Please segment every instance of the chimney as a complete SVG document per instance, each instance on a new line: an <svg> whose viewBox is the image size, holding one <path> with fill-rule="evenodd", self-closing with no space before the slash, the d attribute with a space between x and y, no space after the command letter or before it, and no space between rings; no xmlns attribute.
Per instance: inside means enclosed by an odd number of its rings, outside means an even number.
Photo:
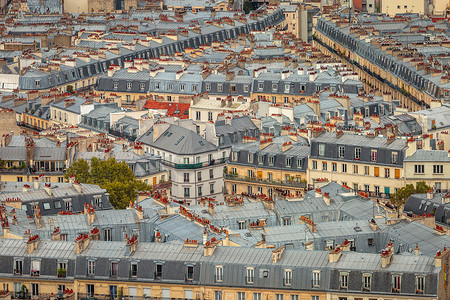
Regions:
<svg viewBox="0 0 450 300"><path fill-rule="evenodd" d="M203 245L207 245L206 244L208 240L208 238L207 229L205 228L202 239Z"/></svg>
<svg viewBox="0 0 450 300"><path fill-rule="evenodd" d="M227 72L226 75L226 81L231 81L235 76L235 72L231 71L229 72Z"/></svg>
<svg viewBox="0 0 450 300"><path fill-rule="evenodd" d="M176 72L176 80L179 80L183 75L187 73L186 69L182 69L184 70L180 70Z"/></svg>
<svg viewBox="0 0 450 300"><path fill-rule="evenodd" d="M315 223L310 219L308 217L302 216L301 216L299 220L299 224L306 224L311 231L312 233L317 232L317 228Z"/></svg>
<svg viewBox="0 0 450 300"><path fill-rule="evenodd" d="M204 256L213 256L211 255L215 252L217 245L222 241L220 240L215 240L217 239L213 237L210 242L208 240L204 246Z"/></svg>
<svg viewBox="0 0 450 300"><path fill-rule="evenodd" d="M415 251L415 255L418 256L420 255L420 251L418 250L420 250L418 244L416 244Z"/></svg>
<svg viewBox="0 0 450 300"><path fill-rule="evenodd" d="M31 254L35 249L37 249L40 239L38 235L33 235L35 236L30 236L27 242L27 254Z"/></svg>
<svg viewBox="0 0 450 300"><path fill-rule="evenodd" d="M34 212L34 217L37 229L38 228L40 228L42 224L41 223L41 215L39 207L36 205Z"/></svg>
<svg viewBox="0 0 450 300"><path fill-rule="evenodd" d="M72 184L74 188L78 193L82 193L82 189L81 185L78 181L74 181L74 183Z"/></svg>
<svg viewBox="0 0 450 300"><path fill-rule="evenodd" d="M60 241L61 239L61 232L59 227L56 227L51 235L51 240L56 241Z"/></svg>
<svg viewBox="0 0 450 300"><path fill-rule="evenodd" d="M131 256L136 250L138 242L138 239L136 235L132 235L131 239L130 237L129 239L127 235L126 238L126 242L127 240L126 249L126 254L127 256Z"/></svg>
<svg viewBox="0 0 450 300"><path fill-rule="evenodd" d="M95 220L95 210L92 205L93 204L89 204L89 206L85 201L83 213L87 215L87 220L89 225L93 225L92 224Z"/></svg>
<svg viewBox="0 0 450 300"><path fill-rule="evenodd" d="M124 69L125 69L129 68L133 66L133 61L129 60L125 60L124 65Z"/></svg>
<svg viewBox="0 0 450 300"><path fill-rule="evenodd" d="M156 141L170 126L170 124L165 122L158 122L158 121L154 123L153 128L153 141Z"/></svg>
<svg viewBox="0 0 450 300"><path fill-rule="evenodd" d="M142 220L143 218L143 210L141 206L137 204L134 205L136 214L139 220Z"/></svg>
<svg viewBox="0 0 450 300"><path fill-rule="evenodd" d="M381 264L382 268L384 268L388 266L391 262L393 257L394 247L392 240L387 246L386 248L382 250L381 257Z"/></svg>
<svg viewBox="0 0 450 300"><path fill-rule="evenodd" d="M377 231L378 229L378 227L376 222L373 218L369 221L369 225L373 231Z"/></svg>
<svg viewBox="0 0 450 300"><path fill-rule="evenodd" d="M320 108L320 101L318 100L310 99L312 100L307 100L307 103L306 101L307 106L311 108L316 115L319 116L321 111Z"/></svg>
<svg viewBox="0 0 450 300"><path fill-rule="evenodd" d="M159 72L164 72L164 68L161 66L158 68L154 69L150 69L150 75L151 77L155 77Z"/></svg>
<svg viewBox="0 0 450 300"><path fill-rule="evenodd" d="M157 230L155 230L155 242L158 243L162 243L162 237L161 233Z"/></svg>
<svg viewBox="0 0 450 300"><path fill-rule="evenodd" d="M44 189L50 197L53 197L53 189L51 185L51 183L45 183L44 188Z"/></svg>
<svg viewBox="0 0 450 300"><path fill-rule="evenodd" d="M450 193L448 193L442 196L442 204L446 204L450 202Z"/></svg>
<svg viewBox="0 0 450 300"><path fill-rule="evenodd" d="M329 252L329 261L330 263L334 263L338 262L338 261L342 254L342 248L339 246L335 246L337 247L333 250Z"/></svg>
<svg viewBox="0 0 450 300"><path fill-rule="evenodd" d="M23 189L22 187L22 192L27 192L31 190L31 186L27 184L24 184Z"/></svg>
<svg viewBox="0 0 450 300"><path fill-rule="evenodd" d="M282 152L284 152L290 149L291 147L292 149L292 141L287 142L283 143L282 148Z"/></svg>
<svg viewBox="0 0 450 300"><path fill-rule="evenodd" d="M323 193L323 199L324 201L327 206L330 206L331 202L331 197L330 199L329 193L325 193L327 192Z"/></svg>
<svg viewBox="0 0 450 300"><path fill-rule="evenodd" d="M309 75L309 81L311 82L315 81L318 76L318 72L316 71L312 71L314 72L310 72Z"/></svg>
<svg viewBox="0 0 450 300"><path fill-rule="evenodd" d="M260 140L260 150L262 150L271 144L272 144L273 140L272 138L268 138L266 139Z"/></svg>
<svg viewBox="0 0 450 300"><path fill-rule="evenodd" d="M428 200L432 200L434 196L433 190L431 189L429 190L428 190L427 194L427 198Z"/></svg>
<svg viewBox="0 0 450 300"><path fill-rule="evenodd" d="M443 256L448 256L448 253L450 250L447 250L445 246L443 250L444 251L438 251L435 257L435 267L440 268L442 268L442 259L445 257Z"/></svg>
<svg viewBox="0 0 450 300"><path fill-rule="evenodd" d="M266 248L266 244L265 235L263 234L261 234L261 241L259 241L255 244L255 248Z"/></svg>
<svg viewBox="0 0 450 300"><path fill-rule="evenodd" d="M310 251L314 250L313 243L312 239L311 241L304 243L305 249L306 250Z"/></svg>
<svg viewBox="0 0 450 300"><path fill-rule="evenodd" d="M282 253L284 252L284 247L282 246L272 251L272 261L273 263L277 263L282 257Z"/></svg>
<svg viewBox="0 0 450 300"><path fill-rule="evenodd" d="M71 106L75 104L75 99L73 98L68 98L70 99L65 99L64 102L64 108L66 108Z"/></svg>
<svg viewBox="0 0 450 300"><path fill-rule="evenodd" d="M100 240L100 238L101 238L99 229L96 227L94 227L90 232L90 239L93 240Z"/></svg>
<svg viewBox="0 0 450 300"><path fill-rule="evenodd" d="M208 212L212 215L214 215L214 204L210 202L208 205Z"/></svg>
<svg viewBox="0 0 450 300"><path fill-rule="evenodd" d="M75 253L78 254L82 253L87 247L89 245L90 239L88 235L88 234L82 234L78 236L75 241Z"/></svg>
<svg viewBox="0 0 450 300"><path fill-rule="evenodd" d="M346 251L344 252L350 251L350 249L351 243L346 239L339 247L343 250L341 251Z"/></svg>

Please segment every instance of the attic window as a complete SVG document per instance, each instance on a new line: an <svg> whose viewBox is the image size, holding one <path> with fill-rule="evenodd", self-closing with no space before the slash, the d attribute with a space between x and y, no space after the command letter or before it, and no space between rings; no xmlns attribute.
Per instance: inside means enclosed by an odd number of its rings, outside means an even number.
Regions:
<svg viewBox="0 0 450 300"><path fill-rule="evenodd" d="M174 144L177 145L184 139L184 136L183 136Z"/></svg>
<svg viewBox="0 0 450 300"><path fill-rule="evenodd" d="M355 229L354 230L357 232L362 232L362 229L358 226L353 228Z"/></svg>
<svg viewBox="0 0 450 300"><path fill-rule="evenodd" d="M170 131L168 134L168 136L169 138L172 134Z"/></svg>
<svg viewBox="0 0 450 300"><path fill-rule="evenodd" d="M199 143L202 147L203 146L205 145L203 141L199 141Z"/></svg>

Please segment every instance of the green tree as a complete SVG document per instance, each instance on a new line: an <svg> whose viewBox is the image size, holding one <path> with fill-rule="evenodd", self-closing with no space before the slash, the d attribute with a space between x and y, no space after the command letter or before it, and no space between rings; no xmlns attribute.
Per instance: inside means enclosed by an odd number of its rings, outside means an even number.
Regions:
<svg viewBox="0 0 450 300"><path fill-rule="evenodd" d="M409 184L402 188L398 189L395 193L391 195L391 197L390 201L400 210L400 209L405 203L408 198L413 194L420 193L424 193L428 192L431 188L423 182L417 182L415 188L413 184Z"/></svg>
<svg viewBox="0 0 450 300"><path fill-rule="evenodd" d="M106 189L110 196L110 202L113 207L117 209L121 209L126 208L130 201L134 201L136 198L139 191L149 190L151 187L143 182L136 180L136 179L132 171L125 162L118 162L113 158L106 160L101 160L97 158L92 158L90 164L85 160L78 160L71 165L66 172L65 177L67 179L71 176L75 176L75 180L83 183L94 184L98 185L102 188Z"/></svg>
<svg viewBox="0 0 450 300"><path fill-rule="evenodd" d="M244 1L243 5L243 9L245 13L245 14L249 14L250 11L254 10L254 8L251 2L247 0L241 0Z"/></svg>

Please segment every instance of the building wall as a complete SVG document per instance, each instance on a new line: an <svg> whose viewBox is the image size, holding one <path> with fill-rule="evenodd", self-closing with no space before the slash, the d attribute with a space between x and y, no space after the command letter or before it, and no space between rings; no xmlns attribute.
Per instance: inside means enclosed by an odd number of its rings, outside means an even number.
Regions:
<svg viewBox="0 0 450 300"><path fill-rule="evenodd" d="M387 188L389 188L389 193L394 193L396 189L398 189L404 186L404 172L403 168L397 168L380 165L375 165L360 163L350 163L324 159L310 159L308 162L308 183L312 184L319 179L327 178L329 181L333 181L341 184L345 184L351 188L364 191L366 186L368 186L370 192L375 192L375 187L378 185L380 193L385 193ZM337 166L337 171L332 171L332 165L334 162ZM347 164L347 172L342 172L343 164ZM390 177L385 177L385 169L389 169ZM365 176L365 167L369 167L369 174ZM323 163L327 163L327 170L323 170ZM312 168L315 160L317 163L317 169ZM358 173L354 173L354 166L357 166ZM378 177L375 173L378 167ZM397 174L399 178L395 178Z"/></svg>
<svg viewBox="0 0 450 300"><path fill-rule="evenodd" d="M48 128L49 126L49 121L36 116L24 113L22 115L22 119L23 125L27 126L28 127L34 128L38 130L43 130Z"/></svg>
<svg viewBox="0 0 450 300"><path fill-rule="evenodd" d="M0 110L0 135L11 134L12 131L14 135L18 135L21 131L21 129L17 124L17 119L16 112L11 110L12 111L6 110Z"/></svg>
<svg viewBox="0 0 450 300"><path fill-rule="evenodd" d="M399 0L394 2L386 1L382 1L382 13L384 13L392 15L404 13L411 13L428 14L428 5L426 0Z"/></svg>
<svg viewBox="0 0 450 300"><path fill-rule="evenodd" d="M415 184L419 181L424 181L428 186L438 188L440 184L440 189L446 190L450 190L450 159L446 162L413 162L405 161L404 164L405 174L406 180L406 184ZM443 174L433 174L433 165L443 165ZM415 174L415 165L424 165L424 174Z"/></svg>

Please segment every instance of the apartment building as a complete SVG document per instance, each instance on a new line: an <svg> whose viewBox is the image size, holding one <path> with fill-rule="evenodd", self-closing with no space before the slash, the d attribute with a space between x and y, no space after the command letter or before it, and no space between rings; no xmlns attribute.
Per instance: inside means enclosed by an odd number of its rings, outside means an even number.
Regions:
<svg viewBox="0 0 450 300"><path fill-rule="evenodd" d="M362 191L367 192L374 197L387 197L398 189L404 186L405 171L404 166L404 159L407 146L404 139L388 138L380 136L345 134L339 131L335 133L326 132L311 140L311 150L308 165L308 182L312 184L321 179L326 178L330 180L349 187L355 191Z"/></svg>
<svg viewBox="0 0 450 300"><path fill-rule="evenodd" d="M392 299L445 299L450 292L446 281L447 271L444 266L448 263L449 250L439 251L436 257L395 255L392 242L388 244L381 254L363 254L350 251L350 243L344 243L332 251L309 251L289 250L282 247L274 249L235 247L226 247L227 239L207 241L203 246L187 241L183 244L140 243L135 237L129 237L126 242L107 242L95 240L95 233L78 237L75 242L55 241L41 242L38 235L30 237L29 241L0 239L1 252L0 276L8 293L20 294L24 284L30 297L55 294L62 290L81 299L89 299L93 297L130 297L202 299L310 299L315 300L328 299L388 297Z"/></svg>
<svg viewBox="0 0 450 300"><path fill-rule="evenodd" d="M229 152L225 149L221 149L217 146L209 142L193 131L178 125L161 122L156 122L154 126L136 140L144 145L142 145L146 152L160 156L162 159L162 163L168 171L169 180L173 181L170 195L172 199L190 204L199 204L202 197L208 197L216 199L219 202L223 202L223 169L227 156Z"/></svg>
<svg viewBox="0 0 450 300"><path fill-rule="evenodd" d="M244 137L244 143L239 145L233 145L227 166L227 171L225 175L225 186L227 194L241 194L251 196L260 195L262 194L273 199L277 193L281 197L298 197L305 191L307 184L306 185L309 148L306 142L296 135L287 135L279 137L269 136L261 136L260 140Z"/></svg>

